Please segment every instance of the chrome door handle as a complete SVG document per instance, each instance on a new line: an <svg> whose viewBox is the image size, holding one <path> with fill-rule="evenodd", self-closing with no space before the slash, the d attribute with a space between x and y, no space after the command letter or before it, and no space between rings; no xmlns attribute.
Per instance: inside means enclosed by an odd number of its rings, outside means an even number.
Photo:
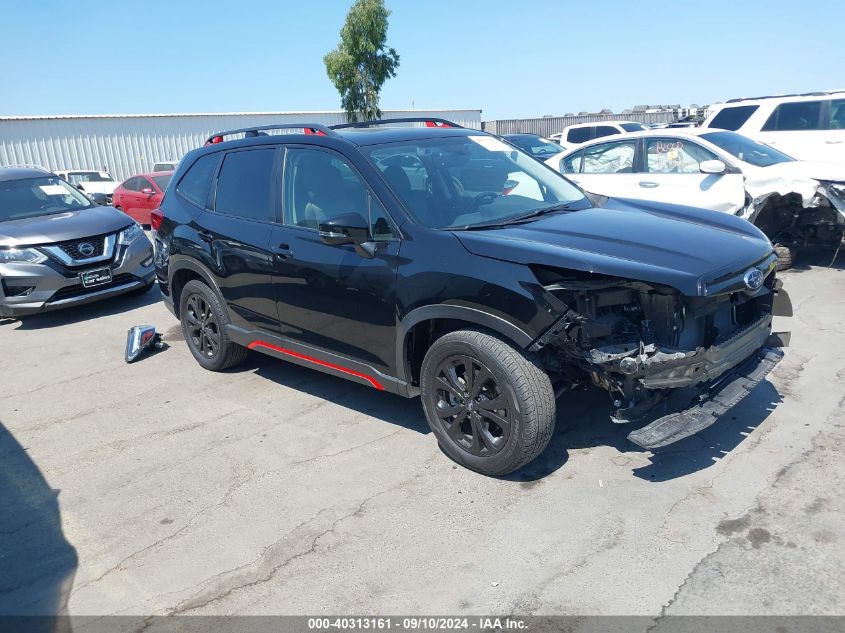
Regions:
<svg viewBox="0 0 845 633"><path fill-rule="evenodd" d="M647 188L655 188L659 186L659 183L651 181L642 181L638 183L640 187Z"/></svg>
<svg viewBox="0 0 845 633"><path fill-rule="evenodd" d="M840 144L844 141L838 140L828 140L830 141L825 141L826 144Z"/></svg>

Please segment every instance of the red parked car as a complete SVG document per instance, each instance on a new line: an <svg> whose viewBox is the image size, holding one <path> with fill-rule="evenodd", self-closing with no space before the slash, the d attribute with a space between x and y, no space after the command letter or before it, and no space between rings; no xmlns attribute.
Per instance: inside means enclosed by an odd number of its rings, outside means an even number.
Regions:
<svg viewBox="0 0 845 633"><path fill-rule="evenodd" d="M172 176L173 171L167 171L134 175L119 185L113 192L112 205L121 210L142 225L150 225L150 212L158 207Z"/></svg>

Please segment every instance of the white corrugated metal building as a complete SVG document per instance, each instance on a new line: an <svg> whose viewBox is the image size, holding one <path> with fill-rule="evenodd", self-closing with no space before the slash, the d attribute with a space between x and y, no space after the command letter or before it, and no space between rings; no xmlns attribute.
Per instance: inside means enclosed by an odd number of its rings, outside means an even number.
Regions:
<svg viewBox="0 0 845 633"><path fill-rule="evenodd" d="M275 112L241 113L116 115L8 116L0 116L0 166L19 164L38 165L53 171L71 169L106 170L120 181L134 174L150 171L155 162L179 159L187 152L201 145L215 132L252 126L305 122L332 125L347 122L344 111L323 111L319 112ZM415 117L438 117L453 121L463 126L481 129L481 110L384 110L384 118Z"/></svg>

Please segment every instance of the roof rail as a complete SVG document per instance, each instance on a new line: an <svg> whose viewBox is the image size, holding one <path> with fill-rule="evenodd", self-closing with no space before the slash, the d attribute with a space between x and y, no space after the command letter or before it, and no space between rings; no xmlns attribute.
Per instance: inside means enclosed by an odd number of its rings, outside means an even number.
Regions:
<svg viewBox="0 0 845 633"><path fill-rule="evenodd" d="M261 136L266 136L265 130L300 129L304 130L304 134L310 134L324 136L336 136L332 129L321 124L311 123L298 123L294 124L279 124L258 126L218 132L209 137L205 144L206 145L214 144L224 142L226 136L231 136L237 134L244 134L246 138Z"/></svg>
<svg viewBox="0 0 845 633"><path fill-rule="evenodd" d="M756 97L746 97L730 99L724 103L735 103L743 101L761 100L779 98L804 97L826 96L838 94L845 92L845 90L836 90L832 91L821 91L805 93L784 94L778 95L771 95Z"/></svg>
<svg viewBox="0 0 845 633"><path fill-rule="evenodd" d="M459 128L463 129L463 126L441 118L431 117L405 117L407 118L380 119L349 123L330 126L332 130L355 128L367 128L382 125L386 125L394 123L424 123L426 127Z"/></svg>
<svg viewBox="0 0 845 633"><path fill-rule="evenodd" d="M0 167L5 168L28 169L32 169L41 171L47 173L53 173L48 169L40 165L34 164L21 163L17 164L4 165L0 166Z"/></svg>

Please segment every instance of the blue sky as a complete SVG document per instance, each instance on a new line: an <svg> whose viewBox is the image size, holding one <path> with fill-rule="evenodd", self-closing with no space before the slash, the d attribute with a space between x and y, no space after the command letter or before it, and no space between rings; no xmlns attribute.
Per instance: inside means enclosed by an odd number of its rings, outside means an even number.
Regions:
<svg viewBox="0 0 845 633"><path fill-rule="evenodd" d="M482 108L484 119L535 116L609 108L617 110L643 103L709 103L733 97L772 93L845 88L845 40L841 36L841 0L709 0L705 2L663 2L534 0L386 0L392 12L388 40L402 56L398 75L382 89L381 108ZM335 46L350 0L195 1L95 2L89 0L30 2L3 1L0 9L3 80L0 114L132 113L320 110L340 108L339 97L326 75L321 57Z"/></svg>

